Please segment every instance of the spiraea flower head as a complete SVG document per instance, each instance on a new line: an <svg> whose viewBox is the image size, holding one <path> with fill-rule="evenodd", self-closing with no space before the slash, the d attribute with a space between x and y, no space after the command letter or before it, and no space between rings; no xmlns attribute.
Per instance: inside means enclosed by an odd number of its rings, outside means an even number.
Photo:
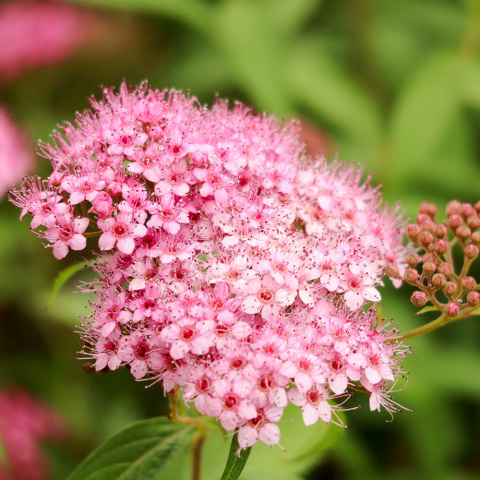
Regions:
<svg viewBox="0 0 480 480"><path fill-rule="evenodd" d="M45 405L25 391L18 389L4 389L0 390L0 437L4 454L0 466L0 478L7 480L44 480L48 478L50 469L48 458L41 448L41 443L45 441L56 443L60 443L65 440L67 433L65 423L59 414Z"/></svg>
<svg viewBox="0 0 480 480"><path fill-rule="evenodd" d="M28 141L23 133L19 130L5 110L0 105L0 169L1 173L0 178L0 199L4 196L7 191L12 188L15 184L20 182L23 177L32 170L33 164L33 156L30 152Z"/></svg>
<svg viewBox="0 0 480 480"><path fill-rule="evenodd" d="M406 351L383 322L379 324L372 303L380 300L379 286L387 264L398 263L399 272L406 269L398 260L403 254L397 209L382 208L380 192L361 180L361 173L355 165L328 164L324 158L309 159L297 137L296 123L283 124L268 115L252 115L251 110L237 103L231 111L226 102L219 101L210 109L199 104L196 98L171 90L152 90L145 83L133 90L123 83L118 92L105 88L102 101L92 100L92 108L54 134L54 145L42 145L42 154L52 162L53 173L47 181L27 180L23 189L11 192L12 201L33 217L32 226L48 243L57 258L84 247L86 237L97 239L101 256L95 267L99 280L83 288L93 293L91 317L83 323L84 357L93 360L96 371L128 365L134 378L160 380L168 393L182 388L185 401L203 414L217 418L225 430L238 430L241 449L260 440L268 444L279 443L282 412L289 402L300 407L307 426L319 420L338 423L336 399L348 397L347 389L354 385L372 394L371 407L395 410L387 395L401 374L400 362Z"/></svg>
<svg viewBox="0 0 480 480"><path fill-rule="evenodd" d="M45 1L31 0L10 0L0 5L0 56L0 83L12 80L21 74L34 68L53 63L67 57L83 38L85 31L85 19L78 9L59 1L49 0Z"/></svg>

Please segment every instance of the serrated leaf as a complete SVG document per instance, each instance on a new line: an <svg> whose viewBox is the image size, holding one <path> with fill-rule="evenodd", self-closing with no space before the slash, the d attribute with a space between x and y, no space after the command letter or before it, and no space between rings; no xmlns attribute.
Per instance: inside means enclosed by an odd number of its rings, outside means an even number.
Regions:
<svg viewBox="0 0 480 480"><path fill-rule="evenodd" d="M134 423L117 434L111 437L90 455L71 475L67 480L152 480L167 465L169 461L185 447L194 431L192 427L175 423L163 417L159 417Z"/></svg>
<svg viewBox="0 0 480 480"><path fill-rule="evenodd" d="M220 480L237 480L242 472L250 454L252 447L242 450L237 456L237 452L240 448L237 437L236 433L232 439L232 440L228 458L226 466L223 474Z"/></svg>
<svg viewBox="0 0 480 480"><path fill-rule="evenodd" d="M63 285L76 273L81 270L90 264L86 261L80 263L71 265L58 274L51 288L49 296L48 301L45 308L48 309L51 304L53 300L57 295Z"/></svg>

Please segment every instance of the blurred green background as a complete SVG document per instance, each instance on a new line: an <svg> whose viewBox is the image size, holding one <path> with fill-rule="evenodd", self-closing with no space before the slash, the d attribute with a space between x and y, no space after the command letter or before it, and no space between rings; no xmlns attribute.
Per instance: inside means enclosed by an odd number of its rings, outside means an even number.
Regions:
<svg viewBox="0 0 480 480"><path fill-rule="evenodd" d="M388 203L400 202L407 216L415 214L421 201L435 201L442 209L451 198L470 203L479 200L480 162L480 2L476 0L76 0L71 2L91 11L94 20L90 38L73 57L52 67L35 70L0 88L0 102L8 107L19 125L30 133L33 149L37 138L46 140L55 126L87 107L87 96L100 96L100 86L119 85L124 78L132 86L147 78L154 88L174 87L188 91L210 105L218 95L285 118L300 118L305 127L304 139L311 151L364 165L374 184L381 184ZM262 467L261 455L245 478L277 479L420 479L451 480L480 479L480 326L476 317L410 341L415 354L407 356L406 369L410 373L408 385L394 399L414 412L397 414L391 424L386 413L369 412L368 399L357 394L351 406L362 403L361 410L346 413L347 433L336 427L309 429L296 427L284 435L287 455L277 448L269 454L276 467ZM79 348L78 336L72 333L89 300L85 294L71 294L72 284L89 277L84 271L64 287L46 311L49 289L58 271L82 258L73 254L59 263L29 230L28 220L18 223L19 211L4 199L0 204L0 384L22 385L62 412L71 430L68 444L50 449L53 465L52 480L63 480L75 465L108 435L135 420L167 412L160 384L145 389L145 383L136 383L124 369L111 374L86 375L74 354ZM429 319L415 317L408 286L397 291L387 286L383 290L383 314L405 332ZM209 464L223 466L228 450L217 437L207 443L207 480L216 478ZM188 466L177 463L158 479L182 479ZM299 455L308 442L315 462ZM48 161L38 158L38 172L48 173Z"/></svg>

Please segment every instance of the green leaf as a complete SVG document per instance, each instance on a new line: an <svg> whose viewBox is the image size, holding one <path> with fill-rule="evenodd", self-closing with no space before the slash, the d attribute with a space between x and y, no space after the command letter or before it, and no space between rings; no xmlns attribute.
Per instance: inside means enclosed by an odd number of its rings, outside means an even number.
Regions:
<svg viewBox="0 0 480 480"><path fill-rule="evenodd" d="M67 480L149 480L154 479L170 460L184 448L195 429L191 427L175 423L163 417L159 417L134 423L110 438L91 454L73 473Z"/></svg>
<svg viewBox="0 0 480 480"><path fill-rule="evenodd" d="M298 43L291 55L285 61L287 66L282 70L286 76L286 81L291 92L305 107L325 121L338 131L343 136L349 136L363 141L370 144L375 144L379 141L381 134L381 123L379 110L364 91L352 80L352 76L330 52L322 44L322 38L315 36Z"/></svg>
<svg viewBox="0 0 480 480"><path fill-rule="evenodd" d="M415 315L418 315L432 311L439 311L437 307L432 305L430 306L426 306L416 313Z"/></svg>
<svg viewBox="0 0 480 480"><path fill-rule="evenodd" d="M86 4L96 6L135 11L140 11L164 15L168 16L184 23L198 30L203 31L208 30L209 26L210 11L210 7L203 2L198 0L68 0L73 3Z"/></svg>
<svg viewBox="0 0 480 480"><path fill-rule="evenodd" d="M413 178L427 178L438 169L438 160L436 156L440 151L450 127L460 108L460 70L458 60L453 56L446 54L431 58L412 79L400 96L394 111L390 131L392 158L389 175L397 181L409 182Z"/></svg>
<svg viewBox="0 0 480 480"><path fill-rule="evenodd" d="M216 8L213 26L211 30L211 38L217 48L223 53L225 62L232 73L232 77L240 87L247 91L253 103L259 108L281 116L292 114L294 110L279 74L284 63L285 48L289 46L284 33L271 22L271 9L265 7L265 2L224 2Z"/></svg>
<svg viewBox="0 0 480 480"><path fill-rule="evenodd" d="M252 447L242 450L237 456L237 452L240 448L237 437L236 433L232 439L232 440L228 458L224 473L221 478L221 480L237 480L239 477L247 461L251 451Z"/></svg>
<svg viewBox="0 0 480 480"><path fill-rule="evenodd" d="M68 267L58 274L51 288L49 296L48 301L45 308L48 309L51 304L53 300L57 295L63 285L76 273L81 270L90 264L86 261L80 263L74 264Z"/></svg>

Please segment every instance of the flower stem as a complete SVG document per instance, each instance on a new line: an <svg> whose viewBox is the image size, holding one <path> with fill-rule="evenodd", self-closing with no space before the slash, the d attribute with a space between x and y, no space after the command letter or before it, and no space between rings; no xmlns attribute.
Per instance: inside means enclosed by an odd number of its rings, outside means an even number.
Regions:
<svg viewBox="0 0 480 480"><path fill-rule="evenodd" d="M193 438L193 448L192 455L193 453L192 476L192 480L201 480L202 462L202 451L206 438L206 431L199 428Z"/></svg>
<svg viewBox="0 0 480 480"><path fill-rule="evenodd" d="M407 332L405 334L396 336L389 339L392 342L410 338L427 333L436 329L444 325L453 321L462 319L472 315L479 308L477 307L471 309L467 309L457 316L453 317L448 317L447 313L442 313L438 318L422 326Z"/></svg>

